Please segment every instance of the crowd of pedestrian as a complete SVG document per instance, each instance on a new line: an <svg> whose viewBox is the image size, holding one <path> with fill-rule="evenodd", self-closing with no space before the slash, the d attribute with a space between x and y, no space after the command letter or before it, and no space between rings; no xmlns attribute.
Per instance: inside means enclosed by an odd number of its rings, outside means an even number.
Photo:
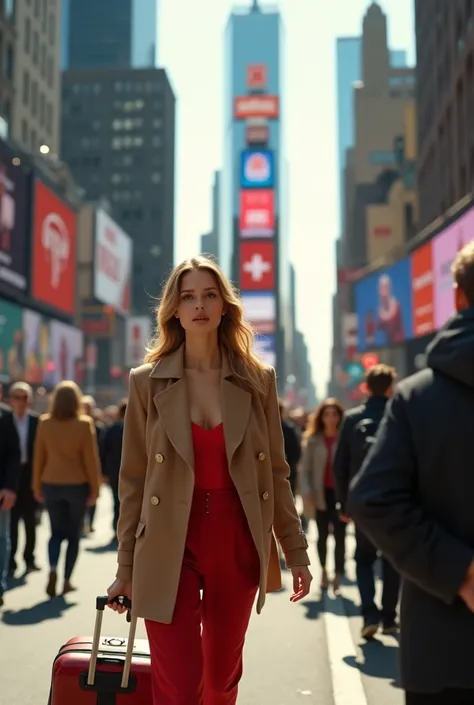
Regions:
<svg viewBox="0 0 474 705"><path fill-rule="evenodd" d="M32 410L33 391L29 384L20 381L13 384L8 391L8 404L0 401L0 608L4 603L4 596L10 580L22 569L25 576L43 569L36 557L37 528L44 510L48 514L51 530L48 546L49 572L46 587L47 596L54 597L57 593L59 555L63 542L67 544L61 592L65 594L74 590L72 575L78 557L81 538L94 531L95 506L101 485L106 482L110 487L114 502L114 517L112 529L114 537L119 513L118 484L124 417L127 403L124 399L116 408L109 407L106 414L98 410L92 397L83 395L75 383L67 381L59 383L51 394L49 414L40 415ZM18 554L18 536L21 523L24 529L23 564ZM0 400L3 396L3 389L0 384Z"/></svg>

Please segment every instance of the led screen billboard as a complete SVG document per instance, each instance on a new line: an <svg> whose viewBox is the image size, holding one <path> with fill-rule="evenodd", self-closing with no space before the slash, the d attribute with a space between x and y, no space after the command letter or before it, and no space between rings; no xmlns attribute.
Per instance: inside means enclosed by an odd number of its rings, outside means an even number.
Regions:
<svg viewBox="0 0 474 705"><path fill-rule="evenodd" d="M274 243L266 241L261 242L257 241L250 242L242 242L240 246L240 287L242 291L261 290L266 291L274 289L276 281L275 264L275 252Z"/></svg>
<svg viewBox="0 0 474 705"><path fill-rule="evenodd" d="M247 149L242 151L241 155L240 174L240 184L242 189L251 189L255 188L264 189L273 189L275 186L275 166L274 153L268 149L258 150Z"/></svg>
<svg viewBox="0 0 474 705"><path fill-rule="evenodd" d="M356 310L358 322L358 348L360 352L376 347L389 347L412 337L412 293L410 260L407 258L394 265L369 276L356 284L355 289Z"/></svg>
<svg viewBox="0 0 474 705"><path fill-rule="evenodd" d="M433 255L431 243L428 243L414 252L411 258L411 277L413 309L413 337L420 337L429 334L434 330L435 324L434 294Z"/></svg>
<svg viewBox="0 0 474 705"><path fill-rule="evenodd" d="M240 191L240 234L242 238L257 237L273 237L275 230L275 194L274 190L268 189L249 189Z"/></svg>

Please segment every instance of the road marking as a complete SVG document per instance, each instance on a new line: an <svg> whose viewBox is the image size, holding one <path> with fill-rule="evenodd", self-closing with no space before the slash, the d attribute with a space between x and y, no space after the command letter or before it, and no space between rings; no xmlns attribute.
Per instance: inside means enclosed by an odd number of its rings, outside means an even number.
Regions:
<svg viewBox="0 0 474 705"><path fill-rule="evenodd" d="M353 666L358 656L343 603L341 598L332 598L325 592L324 597L324 614L329 660L331 671L334 701L334 705L368 705L367 697L363 685L360 670Z"/></svg>

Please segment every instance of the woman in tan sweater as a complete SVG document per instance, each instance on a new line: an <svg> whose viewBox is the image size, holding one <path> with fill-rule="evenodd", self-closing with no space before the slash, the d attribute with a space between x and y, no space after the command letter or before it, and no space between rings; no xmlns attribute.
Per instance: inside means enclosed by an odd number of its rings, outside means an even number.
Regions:
<svg viewBox="0 0 474 705"><path fill-rule="evenodd" d="M34 454L33 485L36 501L45 504L51 522L51 537L49 543L50 574L46 592L51 597L56 596L57 568L62 541L68 541L63 595L75 589L71 586L71 577L78 555L80 539L86 507L94 504L98 495L101 478L99 458L95 428L92 419L80 415L81 403L81 392L75 383L66 381L58 384L53 393L50 413L41 417L36 437Z"/></svg>

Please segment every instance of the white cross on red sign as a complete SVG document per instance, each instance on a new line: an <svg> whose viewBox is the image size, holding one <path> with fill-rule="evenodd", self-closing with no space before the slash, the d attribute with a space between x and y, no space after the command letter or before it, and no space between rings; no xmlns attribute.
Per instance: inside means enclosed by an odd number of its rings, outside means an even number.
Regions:
<svg viewBox="0 0 474 705"><path fill-rule="evenodd" d="M240 254L240 287L242 291L247 290L272 290L275 286L274 243L266 241L264 242L245 242L241 243Z"/></svg>

